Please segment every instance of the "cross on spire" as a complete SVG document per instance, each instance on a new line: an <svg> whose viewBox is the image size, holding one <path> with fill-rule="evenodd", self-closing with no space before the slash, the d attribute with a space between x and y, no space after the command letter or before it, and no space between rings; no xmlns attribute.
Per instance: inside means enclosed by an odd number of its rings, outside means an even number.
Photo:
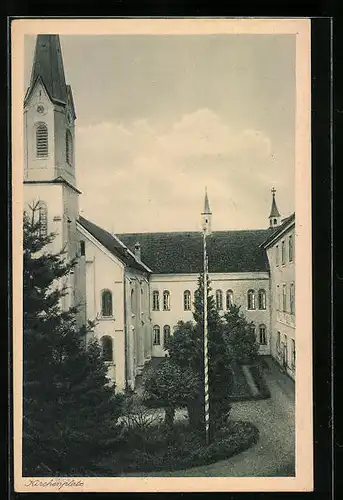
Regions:
<svg viewBox="0 0 343 500"><path fill-rule="evenodd" d="M276 190L274 186L271 190L272 195L275 196Z"/></svg>

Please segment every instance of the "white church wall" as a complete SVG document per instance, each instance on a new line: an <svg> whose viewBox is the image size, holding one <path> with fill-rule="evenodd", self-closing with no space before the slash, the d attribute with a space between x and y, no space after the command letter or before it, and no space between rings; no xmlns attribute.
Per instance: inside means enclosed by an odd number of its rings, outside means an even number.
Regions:
<svg viewBox="0 0 343 500"><path fill-rule="evenodd" d="M51 102L42 84L38 82L25 105L24 114L24 180L32 180L36 181L45 180L53 180L55 177L55 157L54 128L54 106ZM48 156L44 158L37 158L36 151L36 125L41 122L46 124L48 128Z"/></svg>
<svg viewBox="0 0 343 500"><path fill-rule="evenodd" d="M221 290L223 295L223 315L226 310L226 290L233 290L233 302L241 307L241 311L246 317L248 321L253 321L255 325L257 338L259 338L259 325L265 325L266 329L267 345L260 345L260 354L270 354L269 336L270 326L270 310L269 305L270 301L269 276L268 272L248 272L246 273L213 273L209 275L211 281L212 293L215 295L216 290ZM152 274L150 282L150 295L151 307L153 303L152 295L155 290L159 292L160 311L151 310L151 324L152 328L157 324L160 328L160 345L152 345L152 355L158 357L163 357L167 353L164 349L163 329L165 325L171 326L171 333L179 320L188 321L193 321L193 310L194 294L198 285L198 275L194 274L172 275L162 275ZM256 292L256 308L252 310L247 309L247 292L251 289ZM266 310L258 310L258 298L257 294L259 289L264 289L266 293ZM191 299L192 305L190 311L184 311L184 293L188 289L191 293ZM170 310L163 310L163 293L166 289L170 294Z"/></svg>
<svg viewBox="0 0 343 500"><path fill-rule="evenodd" d="M124 296L123 292L124 282L124 265L104 248L79 225L77 226L85 243L86 279L87 313L87 318L92 321L96 322L94 329L94 336L100 341L103 336L107 336L111 337L113 344L113 358L112 362L108 362L108 374L116 385L117 390L123 390L125 386L125 335L124 312ZM103 290L109 290L112 294L112 310L113 314L110 316L103 316L101 309L101 295Z"/></svg>
<svg viewBox="0 0 343 500"><path fill-rule="evenodd" d="M63 190L62 185L52 184L35 183L33 184L25 184L24 189L24 209L29 215L31 211L29 207L40 201L44 201L47 205L47 233L54 232L56 236L51 244L51 248L52 252L56 253L60 251L63 245L63 214L64 210L63 201Z"/></svg>
<svg viewBox="0 0 343 500"><path fill-rule="evenodd" d="M126 308L127 314L128 338L129 345L128 346L129 357L128 362L129 366L128 369L131 374L131 379L134 380L135 376L141 374L145 363L151 359L151 329L149 303L149 283L147 274L131 268L126 268L126 287L127 291L126 298L127 303Z"/></svg>

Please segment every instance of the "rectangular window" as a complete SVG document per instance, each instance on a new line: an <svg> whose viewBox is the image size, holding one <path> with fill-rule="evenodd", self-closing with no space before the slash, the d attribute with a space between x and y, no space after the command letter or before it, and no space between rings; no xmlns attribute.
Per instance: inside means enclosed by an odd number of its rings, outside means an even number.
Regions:
<svg viewBox="0 0 343 500"><path fill-rule="evenodd" d="M279 331L277 332L276 349L276 350L278 354L279 355L280 355L281 341L281 335Z"/></svg>
<svg viewBox="0 0 343 500"><path fill-rule="evenodd" d="M289 249L289 262L292 262L293 260L293 252L294 254L293 247L293 238L291 234L289 237L288 251Z"/></svg>
<svg viewBox="0 0 343 500"><path fill-rule="evenodd" d="M291 283L290 286L290 312L291 314L295 314L295 300L294 287L294 283Z"/></svg>
<svg viewBox="0 0 343 500"><path fill-rule="evenodd" d="M284 364L286 368L288 365L288 342L287 335L284 335Z"/></svg>
<svg viewBox="0 0 343 500"><path fill-rule="evenodd" d="M286 312L287 310L287 299L286 284L284 284L282 288L282 308L283 312Z"/></svg>
<svg viewBox="0 0 343 500"><path fill-rule="evenodd" d="M85 241L80 241L80 250L81 256L85 256Z"/></svg>
<svg viewBox="0 0 343 500"><path fill-rule="evenodd" d="M279 265L279 248L277 244L275 248L275 253L276 267L280 266Z"/></svg>
<svg viewBox="0 0 343 500"><path fill-rule="evenodd" d="M291 339L292 349L292 368L294 371L295 367L296 359L295 340L293 339Z"/></svg>
<svg viewBox="0 0 343 500"><path fill-rule="evenodd" d="M285 265L285 241L282 241L281 248L281 253L282 265Z"/></svg>

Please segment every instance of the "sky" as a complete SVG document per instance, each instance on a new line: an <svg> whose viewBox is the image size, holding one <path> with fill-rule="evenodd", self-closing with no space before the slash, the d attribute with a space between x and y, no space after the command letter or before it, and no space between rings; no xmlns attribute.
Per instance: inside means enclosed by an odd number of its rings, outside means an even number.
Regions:
<svg viewBox="0 0 343 500"><path fill-rule="evenodd" d="M272 187L276 187L276 202L283 218L294 212L295 82L295 35L222 35L168 35L60 36L67 83L71 85L76 109L76 170L77 184L82 193L80 197L80 209L83 216L112 232L199 231L206 185L212 212L212 230L264 228L268 226ZM25 87L29 82L35 41L35 37L25 37Z"/></svg>

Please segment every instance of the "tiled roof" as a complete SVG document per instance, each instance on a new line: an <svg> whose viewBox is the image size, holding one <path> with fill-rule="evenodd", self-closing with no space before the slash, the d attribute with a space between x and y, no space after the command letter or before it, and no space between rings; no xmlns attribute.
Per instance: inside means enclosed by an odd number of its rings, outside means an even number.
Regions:
<svg viewBox="0 0 343 500"><path fill-rule="evenodd" d="M156 274L170 274L179 273L184 274L201 272L203 265L203 241L201 232L169 232L167 233L149 233L117 234L118 238L132 250L137 241L141 244L141 260ZM207 243L210 272L224 273L229 272L247 272L268 271L269 268L265 250L260 246L270 233L269 229L256 230L218 231L207 237Z"/></svg>
<svg viewBox="0 0 343 500"><path fill-rule="evenodd" d="M271 242L279 235L284 231L288 224L295 221L295 213L294 213L289 216L282 220L282 221L281 225L276 228L275 229L270 231L267 238L263 241L262 242L260 246L264 248L268 247Z"/></svg>
<svg viewBox="0 0 343 500"><path fill-rule="evenodd" d="M144 264L137 261L134 255L131 254L127 247L123 244L116 238L106 231L101 228L95 224L80 216L78 222L111 253L126 265L132 268L142 271L147 272L147 268Z"/></svg>

